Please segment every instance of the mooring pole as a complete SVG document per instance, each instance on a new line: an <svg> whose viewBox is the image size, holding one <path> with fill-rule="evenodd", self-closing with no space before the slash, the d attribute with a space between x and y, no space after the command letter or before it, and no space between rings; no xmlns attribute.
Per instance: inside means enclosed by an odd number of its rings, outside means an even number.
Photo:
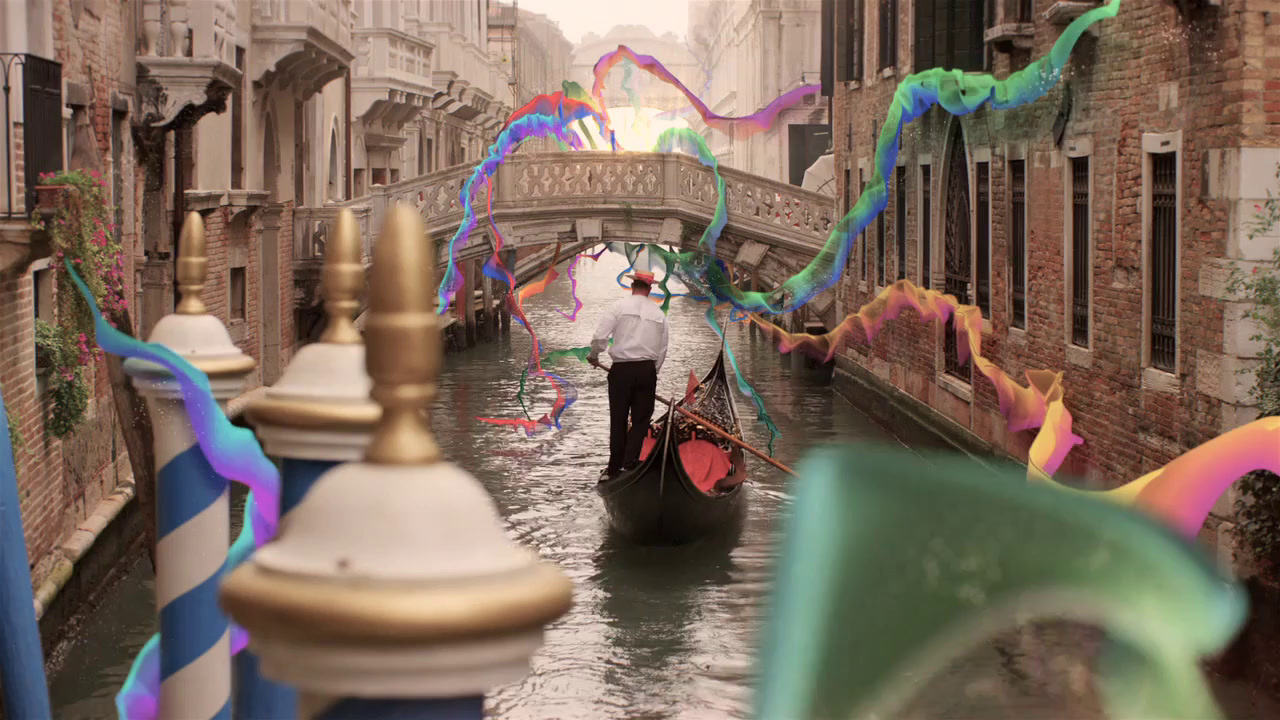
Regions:
<svg viewBox="0 0 1280 720"><path fill-rule="evenodd" d="M409 206L392 208L375 250L367 325L367 367L382 414L363 462L345 463L321 475L278 535L224 581L221 601L236 621L246 627L267 676L300 689L299 716L312 720L415 718L419 720L482 720L485 692L521 678L542 641L544 626L568 610L572 589L565 575L509 541L492 499L477 479L443 459L429 424L444 352L433 293L433 248L422 240L421 220Z"/></svg>
<svg viewBox="0 0 1280 720"><path fill-rule="evenodd" d="M156 604L159 612L161 681L159 707L159 720L231 718L231 665L229 621L218 606L218 588L229 547L229 483L212 468L199 445L187 416L180 386L167 369L147 361L130 358L123 366L147 404L155 430L157 489ZM180 298L175 313L159 319L149 341L165 345L207 375L213 396L222 406L241 392L246 378L257 364L236 347L223 323L207 311L201 297L207 266L204 227L199 213L190 212L180 234L176 279Z"/></svg>
<svg viewBox="0 0 1280 720"><path fill-rule="evenodd" d="M353 323L365 285L359 226L352 211L343 209L327 244L322 284L328 323L318 342L300 348L278 382L244 411L268 454L281 460L281 518L284 522L320 475L342 461L354 461L362 458L382 409L369 398L371 382L365 368L365 350L360 332ZM298 717L297 696L295 689L261 677L259 658L248 648L237 657L235 667L237 690L234 716L239 720L273 720Z"/></svg>
<svg viewBox="0 0 1280 720"><path fill-rule="evenodd" d="M25 543L12 442L6 431L6 438L0 444L0 691L6 718L52 718L43 661L42 648L35 612L28 556ZM0 395L0 417L7 417L4 401Z"/></svg>

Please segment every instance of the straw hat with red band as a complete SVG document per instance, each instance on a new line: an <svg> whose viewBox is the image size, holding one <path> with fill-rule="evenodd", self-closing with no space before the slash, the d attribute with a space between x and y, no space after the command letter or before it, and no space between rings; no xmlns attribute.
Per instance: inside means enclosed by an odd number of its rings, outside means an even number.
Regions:
<svg viewBox="0 0 1280 720"><path fill-rule="evenodd" d="M638 283L652 287L656 282L655 277L652 273L640 272L626 275L627 278L633 281L633 284Z"/></svg>

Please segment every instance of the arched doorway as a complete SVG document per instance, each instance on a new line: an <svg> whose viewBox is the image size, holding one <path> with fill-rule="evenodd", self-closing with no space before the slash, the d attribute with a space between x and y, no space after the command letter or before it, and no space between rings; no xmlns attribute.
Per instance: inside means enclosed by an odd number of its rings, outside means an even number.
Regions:
<svg viewBox="0 0 1280 720"><path fill-rule="evenodd" d="M945 196L944 249L945 293L954 295L961 304L968 304L971 261L970 232L970 194L967 155L960 123L956 120L953 124L947 157ZM971 366L969 361L959 363L953 318L948 321L944 331L945 372L967 382L970 378Z"/></svg>
<svg viewBox="0 0 1280 720"><path fill-rule="evenodd" d="M273 120L271 114L267 113L264 119L263 177L263 188L267 191L269 203L278 201L277 192L279 168L276 144L276 137Z"/></svg>

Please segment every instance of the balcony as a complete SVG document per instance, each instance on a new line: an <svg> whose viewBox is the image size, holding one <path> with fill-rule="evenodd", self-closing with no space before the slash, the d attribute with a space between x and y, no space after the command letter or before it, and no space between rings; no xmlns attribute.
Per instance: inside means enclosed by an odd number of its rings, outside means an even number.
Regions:
<svg viewBox="0 0 1280 720"><path fill-rule="evenodd" d="M353 73L352 88L353 113L370 125L381 123L384 128L397 129L420 112L437 92L431 83L431 67L433 47L429 42L391 28L368 28L353 31L358 57Z"/></svg>
<svg viewBox="0 0 1280 720"><path fill-rule="evenodd" d="M328 83L344 74L354 58L351 51L355 13L351 0L253 0L252 33L255 53L251 74L255 87L287 87L293 89L303 102L319 91Z"/></svg>
<svg viewBox="0 0 1280 720"><path fill-rule="evenodd" d="M208 112L222 112L231 89L242 80L235 56L237 26L234 0L169 0L144 0L142 6L143 26L140 53L137 58L143 125L166 130L179 121L192 124Z"/></svg>
<svg viewBox="0 0 1280 720"><path fill-rule="evenodd" d="M984 40L1000 52L1008 53L1015 49L1032 49L1034 41L1034 31L1033 4L1032 0L997 0L992 7L995 13L991 26L984 32Z"/></svg>

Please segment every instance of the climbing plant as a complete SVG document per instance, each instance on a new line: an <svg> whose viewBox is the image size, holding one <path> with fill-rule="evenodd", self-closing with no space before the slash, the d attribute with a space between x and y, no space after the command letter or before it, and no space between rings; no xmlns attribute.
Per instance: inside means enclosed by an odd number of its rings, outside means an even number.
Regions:
<svg viewBox="0 0 1280 720"><path fill-rule="evenodd" d="M6 402L5 409L8 432L15 463L19 460L22 451L25 447L25 441L20 428L14 419L12 412ZM3 393L3 388L0 384L0 393Z"/></svg>
<svg viewBox="0 0 1280 720"><path fill-rule="evenodd" d="M46 420L46 431L56 437L65 437L80 423L87 408L94 358L98 352L94 338L92 315L86 302L75 290L66 264L70 262L81 276L108 318L127 307L124 290L124 257L112 219L114 208L110 203L105 179L97 171L76 171L43 174L39 179L42 186L64 187L52 217L35 221L50 235L52 248L51 264L55 274L56 323L38 321L36 342L38 362L46 372L52 408Z"/></svg>
<svg viewBox="0 0 1280 720"><path fill-rule="evenodd" d="M1251 397L1257 403L1260 416L1280 416L1280 247L1276 247L1269 260L1246 272L1240 266L1235 266L1228 289L1252 304L1244 316L1257 324L1258 330L1250 339L1261 344ZM1241 495L1236 505L1244 542L1251 552L1261 574L1271 581L1280 580L1280 477L1267 471L1257 471L1246 476L1240 482ZM1268 190L1266 202L1255 206L1256 214L1248 229L1248 239L1253 240L1270 232L1280 224L1280 199ZM1280 166L1276 175L1280 181Z"/></svg>

